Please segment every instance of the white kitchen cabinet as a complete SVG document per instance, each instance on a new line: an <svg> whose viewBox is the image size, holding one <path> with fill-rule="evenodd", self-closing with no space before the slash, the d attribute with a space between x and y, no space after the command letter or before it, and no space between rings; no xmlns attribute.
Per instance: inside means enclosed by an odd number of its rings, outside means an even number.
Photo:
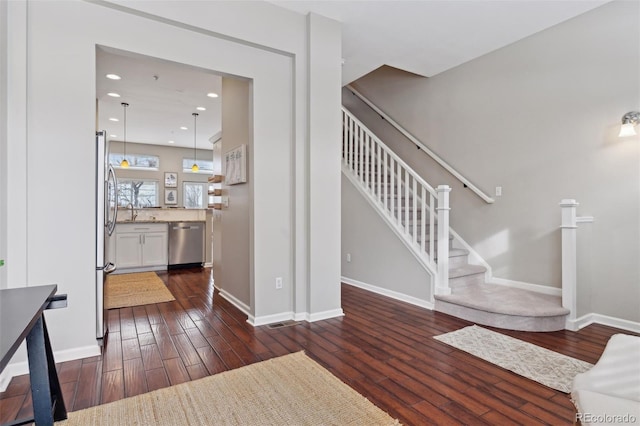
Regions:
<svg viewBox="0 0 640 426"><path fill-rule="evenodd" d="M168 232L166 223L128 223L116 225L115 254L117 272L130 272L133 270L139 271L148 270L162 270L167 268L168 254Z"/></svg>

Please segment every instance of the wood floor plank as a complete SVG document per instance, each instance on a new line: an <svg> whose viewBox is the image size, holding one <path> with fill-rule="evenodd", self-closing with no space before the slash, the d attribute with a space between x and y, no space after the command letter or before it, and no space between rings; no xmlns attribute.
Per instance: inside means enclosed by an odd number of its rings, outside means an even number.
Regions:
<svg viewBox="0 0 640 426"><path fill-rule="evenodd" d="M163 364L163 367L145 371L145 376L147 383L149 392L155 390L170 386L169 380L167 376L166 371Z"/></svg>
<svg viewBox="0 0 640 426"><path fill-rule="evenodd" d="M126 393L125 392L123 374L123 368L118 370L114 370L103 372L102 378L101 403L103 404L119 400L125 397Z"/></svg>
<svg viewBox="0 0 640 426"><path fill-rule="evenodd" d="M97 405L100 404L102 384L103 361L87 363L83 362L78 381L76 392L76 397L73 406L67 408L74 411Z"/></svg>
<svg viewBox="0 0 640 426"><path fill-rule="evenodd" d="M129 397L144 393L148 391L144 366L141 358L136 358L132 359L124 360L124 381L125 397Z"/></svg>

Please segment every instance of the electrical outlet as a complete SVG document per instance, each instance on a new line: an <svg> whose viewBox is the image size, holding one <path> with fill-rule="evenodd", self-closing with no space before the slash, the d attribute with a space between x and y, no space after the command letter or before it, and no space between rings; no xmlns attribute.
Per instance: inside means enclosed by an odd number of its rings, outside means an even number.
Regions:
<svg viewBox="0 0 640 426"><path fill-rule="evenodd" d="M500 186L496 186L495 191L495 196L497 197L502 196L502 187Z"/></svg>
<svg viewBox="0 0 640 426"><path fill-rule="evenodd" d="M347 262L351 262L351 253L347 253L346 256L346 260Z"/></svg>
<svg viewBox="0 0 640 426"><path fill-rule="evenodd" d="M276 277L276 289L282 289L283 287L283 281L282 277Z"/></svg>

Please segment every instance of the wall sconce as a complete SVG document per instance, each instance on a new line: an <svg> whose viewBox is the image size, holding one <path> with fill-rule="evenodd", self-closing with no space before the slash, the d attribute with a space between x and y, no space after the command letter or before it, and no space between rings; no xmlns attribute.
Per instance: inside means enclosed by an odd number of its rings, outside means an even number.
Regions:
<svg viewBox="0 0 640 426"><path fill-rule="evenodd" d="M622 123L618 137L622 137L634 136L637 134L634 127L640 123L640 112L633 112L633 111L625 114L622 118Z"/></svg>

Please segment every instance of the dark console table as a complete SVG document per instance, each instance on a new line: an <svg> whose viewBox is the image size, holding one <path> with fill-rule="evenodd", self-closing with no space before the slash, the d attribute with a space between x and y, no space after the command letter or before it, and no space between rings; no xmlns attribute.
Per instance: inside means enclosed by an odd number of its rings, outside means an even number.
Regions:
<svg viewBox="0 0 640 426"><path fill-rule="evenodd" d="M17 420L8 425L19 425L34 422L39 426L53 425L54 421L67 419L67 414L56 370L43 313L47 309L66 307L66 295L56 296L57 285L44 285L46 286L26 287L0 290L0 372L4 369L22 342L26 338L31 389L33 404L34 418Z"/></svg>

